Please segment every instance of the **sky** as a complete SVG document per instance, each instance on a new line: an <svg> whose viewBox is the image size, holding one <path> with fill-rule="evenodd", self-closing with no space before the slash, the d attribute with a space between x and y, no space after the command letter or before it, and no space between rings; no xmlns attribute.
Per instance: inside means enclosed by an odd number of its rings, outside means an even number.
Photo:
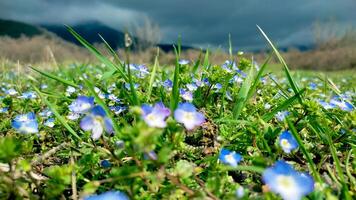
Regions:
<svg viewBox="0 0 356 200"><path fill-rule="evenodd" d="M257 23L280 47L314 44L314 33L313 28L315 23L324 24L331 24L338 29L342 29L356 25L356 0L234 0L104 0L0 0L0 18L16 20L36 24L67 24L72 25L89 21L97 21L119 30L123 30L133 25L142 23L143 19L149 19L160 27L162 36L161 43L172 43L181 35L183 44L204 48L208 47L213 48L221 47L226 49L228 45L228 35L231 34L232 43L235 49L247 50L258 49L266 47L266 43L256 28Z"/></svg>

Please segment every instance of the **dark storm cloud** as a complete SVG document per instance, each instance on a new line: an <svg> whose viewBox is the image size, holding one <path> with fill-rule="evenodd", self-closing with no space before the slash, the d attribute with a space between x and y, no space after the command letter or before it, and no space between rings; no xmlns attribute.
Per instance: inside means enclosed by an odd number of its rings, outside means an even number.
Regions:
<svg viewBox="0 0 356 200"><path fill-rule="evenodd" d="M296 1L274 0L244 0L240 1L228 0L219 1L213 0L156 0L152 1L140 0L128 0L108 1L98 0L68 1L34 0L30 1L22 0L1 0L0 5L0 17L35 23L66 23L71 24L89 20L96 20L118 29L122 29L130 24L139 23L144 17L148 17L160 25L163 36L163 42L173 42L180 33L185 44L192 44L198 46L226 46L229 32L236 47L252 48L264 46L265 43L256 29L255 24L259 24L280 46L311 44L313 38L312 27L315 21L326 21L333 17L338 27L344 27L348 25L356 25L356 0L300 0Z"/></svg>

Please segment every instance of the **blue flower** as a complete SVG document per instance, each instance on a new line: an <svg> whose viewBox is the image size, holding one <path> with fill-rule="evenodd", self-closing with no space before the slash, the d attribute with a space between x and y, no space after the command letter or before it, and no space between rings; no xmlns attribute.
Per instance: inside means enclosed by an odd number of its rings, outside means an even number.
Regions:
<svg viewBox="0 0 356 200"><path fill-rule="evenodd" d="M298 144L296 140L291 133L287 130L284 130L279 137L279 144L282 148L284 152L288 154L293 150L297 148L298 148Z"/></svg>
<svg viewBox="0 0 356 200"><path fill-rule="evenodd" d="M30 113L19 115L18 114L12 122L12 127L18 131L19 132L24 134L37 133L38 133L38 125L36 117L34 113L32 112L28 112Z"/></svg>
<svg viewBox="0 0 356 200"><path fill-rule="evenodd" d="M44 122L44 125L52 128L55 124L54 123L55 119L54 118L50 118Z"/></svg>
<svg viewBox="0 0 356 200"><path fill-rule="evenodd" d="M127 90L130 90L130 83L125 83L124 85ZM137 89L139 86L139 84L135 83L134 85L133 83L134 89Z"/></svg>
<svg viewBox="0 0 356 200"><path fill-rule="evenodd" d="M278 121L283 121L287 115L288 116L290 113L287 111L279 111L281 112L277 112L275 116L276 117Z"/></svg>
<svg viewBox="0 0 356 200"><path fill-rule="evenodd" d="M96 106L91 109L91 111L81 120L80 125L80 127L85 131L91 131L92 133L91 137L95 140L99 139L102 134L104 130L108 133L113 133L113 127L112 122L106 115L106 113L104 109L100 106Z"/></svg>
<svg viewBox="0 0 356 200"><path fill-rule="evenodd" d="M226 149L222 148L219 155L219 160L223 163L229 165L233 167L236 167L241 160L242 160L242 156L234 151L230 151Z"/></svg>
<svg viewBox="0 0 356 200"><path fill-rule="evenodd" d="M16 89L11 88L7 90L5 90L5 93L11 96L13 96L19 93L15 90Z"/></svg>
<svg viewBox="0 0 356 200"><path fill-rule="evenodd" d="M310 82L309 84L309 88L312 90L316 90L317 88L317 84L313 82Z"/></svg>
<svg viewBox="0 0 356 200"><path fill-rule="evenodd" d="M0 108L0 113L4 113L8 112L8 109L10 108L6 107L2 107L4 108Z"/></svg>
<svg viewBox="0 0 356 200"><path fill-rule="evenodd" d="M22 93L22 95L17 98L28 99L34 99L38 97L36 96L35 92L31 91L26 92Z"/></svg>
<svg viewBox="0 0 356 200"><path fill-rule="evenodd" d="M165 105L161 102L154 104L154 107L145 104L141 107L142 111L142 116L143 120L147 123L148 126L153 127L162 128L166 127L166 119L170 114L170 110L164 106Z"/></svg>
<svg viewBox="0 0 356 200"><path fill-rule="evenodd" d="M177 62L181 65L185 65L189 64L189 60L182 59Z"/></svg>
<svg viewBox="0 0 356 200"><path fill-rule="evenodd" d="M180 91L180 95L184 100L189 101L193 101L193 95L191 91L187 91L183 89L178 90Z"/></svg>
<svg viewBox="0 0 356 200"><path fill-rule="evenodd" d="M163 87L167 90L171 90L173 86L173 82L169 79L166 80L162 83Z"/></svg>
<svg viewBox="0 0 356 200"><path fill-rule="evenodd" d="M308 194L314 190L314 182L311 176L307 174L296 171L288 164L284 161L281 160L276 162L273 166L266 169L263 173L262 178L264 182L269 188L273 192L279 194L283 199L288 200L300 200L304 196Z"/></svg>
<svg viewBox="0 0 356 200"><path fill-rule="evenodd" d="M336 105L331 103L326 102L322 100L318 100L318 102L323 108L329 110L327 109L332 109L336 107Z"/></svg>
<svg viewBox="0 0 356 200"><path fill-rule="evenodd" d="M47 118L53 115L53 112L48 108L45 109L39 113L39 117L40 116L44 118Z"/></svg>
<svg viewBox="0 0 356 200"><path fill-rule="evenodd" d="M94 105L94 97L80 96L78 96L76 100L69 105L69 110L74 113L85 113L89 111Z"/></svg>
<svg viewBox="0 0 356 200"><path fill-rule="evenodd" d="M193 104L189 103L181 103L177 106L179 107L174 111L174 117L178 123L183 123L186 129L191 130L195 128L197 126L199 126L205 122L205 118L203 114L199 112L197 112L195 107Z"/></svg>
<svg viewBox="0 0 356 200"><path fill-rule="evenodd" d="M343 100L340 100L336 98L332 98L334 99L331 99L330 104L333 104L338 106L341 110L346 111L352 111L354 109L352 104L350 104L350 103Z"/></svg>
<svg viewBox="0 0 356 200"><path fill-rule="evenodd" d="M84 198L84 200L129 200L128 196L122 192L118 191L108 191L98 195L94 195Z"/></svg>
<svg viewBox="0 0 356 200"><path fill-rule="evenodd" d="M111 167L111 162L108 160L102 160L100 164L103 168L107 168Z"/></svg>
<svg viewBox="0 0 356 200"><path fill-rule="evenodd" d="M126 106L110 106L109 109L115 113L117 115L118 115L128 109L127 108Z"/></svg>

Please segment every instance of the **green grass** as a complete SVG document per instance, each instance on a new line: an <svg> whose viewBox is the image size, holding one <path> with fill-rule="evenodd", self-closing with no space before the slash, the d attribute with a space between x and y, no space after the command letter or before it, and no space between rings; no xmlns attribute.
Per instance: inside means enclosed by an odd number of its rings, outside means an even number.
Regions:
<svg viewBox="0 0 356 200"><path fill-rule="evenodd" d="M6 112L0 114L0 144L5 148L0 148L0 199L16 198L45 199L71 198L73 191L77 191L80 197L112 190L120 190L133 199L236 199L236 190L242 185L246 194L242 199L279 199L278 195L266 190L262 178L263 171L279 160L285 160L297 170L311 174L315 182L315 188L305 199L354 199L356 190L355 179L356 160L354 156L355 146L356 110L344 111L339 108L325 109L318 102L319 98L328 101L336 95L346 95L348 103L355 105L355 71L322 72L290 70L278 50L266 36L276 55L282 64L269 64L270 57L257 70L248 58L234 55L230 47L231 57L246 75L241 82L230 81L236 75L243 77L242 73L226 69L234 66L213 65L209 59L211 52L201 53L198 60L187 65L178 64L181 54L179 42L176 48L176 66L162 66L158 61L160 56L158 50L154 62L147 66L150 73L142 77L134 70L127 68L131 57L121 58L107 45L115 61L105 57L68 26L69 31L105 65L88 64L64 65L50 71L32 67L30 73L16 72L16 66L4 63L0 68L4 69L0 77L0 108L9 108ZM80 128L81 115L78 120L71 120L67 117L70 113L68 106L80 95L93 96L96 104L101 106L113 124L114 134L104 134L97 140L93 140L90 131L85 131ZM184 102L179 89L188 89L187 85L197 80L204 82L207 78L209 83L201 84L193 93L193 103L206 119L204 124L189 131L176 121L173 113L180 102ZM161 102L172 111L165 128L152 128L142 120L141 104L152 104ZM11 122L16 116L28 112L35 112L39 126L39 134L22 134L12 127ZM283 152L278 141L280 133L285 130L289 130L300 146L289 154ZM244 158L237 167L226 166L218 159L222 148L238 152ZM55 126L50 128L43 124L48 119L38 115L46 108L52 109ZM25 91L36 91L37 97L33 99L22 99L17 97ZM119 114L111 110L112 106L126 106L126 110ZM283 120L277 120L276 114L286 110L290 114ZM162 83L168 79L172 80L172 88L165 88ZM15 88L20 94L10 95L4 91ZM110 167L102 167L102 160L110 161ZM76 92L69 94L67 90L69 86L76 88ZM119 97L119 101L108 98L109 94ZM316 83L316 89L310 88L310 83ZM49 87L43 88L43 83Z"/></svg>

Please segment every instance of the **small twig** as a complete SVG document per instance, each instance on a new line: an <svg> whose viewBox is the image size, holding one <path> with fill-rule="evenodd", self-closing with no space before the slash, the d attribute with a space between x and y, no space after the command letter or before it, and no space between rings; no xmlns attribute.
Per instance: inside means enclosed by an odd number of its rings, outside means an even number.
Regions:
<svg viewBox="0 0 356 200"><path fill-rule="evenodd" d="M74 200L78 200L77 186L75 185L77 185L76 180L75 165L75 161L73 157L73 153L71 151L70 164L71 162L72 172L71 176L72 192L72 199Z"/></svg>
<svg viewBox="0 0 356 200"><path fill-rule="evenodd" d="M213 194L207 189L206 189L204 181L199 178L200 177L194 176L195 179L198 183L204 190L207 194L208 196L214 200L217 200L220 199Z"/></svg>
<svg viewBox="0 0 356 200"><path fill-rule="evenodd" d="M53 148L45 153L41 156L37 157L36 159L32 160L31 165L36 165L41 163L42 161L56 153L58 151L68 146L71 143L66 142L64 143L63 143Z"/></svg>
<svg viewBox="0 0 356 200"><path fill-rule="evenodd" d="M187 185L182 184L178 177L171 175L168 173L166 173L166 177L174 184L176 185L191 196L192 196L196 193L191 189L186 186Z"/></svg>

